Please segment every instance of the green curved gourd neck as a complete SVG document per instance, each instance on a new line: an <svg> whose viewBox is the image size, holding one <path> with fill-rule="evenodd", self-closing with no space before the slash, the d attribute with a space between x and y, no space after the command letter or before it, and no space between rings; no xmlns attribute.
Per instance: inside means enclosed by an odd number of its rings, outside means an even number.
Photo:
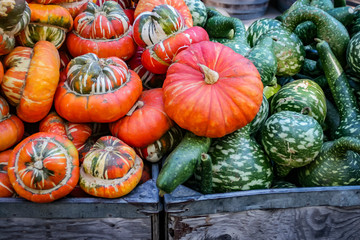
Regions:
<svg viewBox="0 0 360 240"><path fill-rule="evenodd" d="M294 2L288 9L284 11L284 13L276 18L278 20L282 22L287 16L289 13L298 8L304 6L309 6L310 4L310 0L298 0Z"/></svg>
<svg viewBox="0 0 360 240"><path fill-rule="evenodd" d="M334 143L332 144L327 152L327 153L332 155L339 156L346 154L347 151L352 151L360 154L360 139L353 137L342 137L338 139L332 142Z"/></svg>
<svg viewBox="0 0 360 240"><path fill-rule="evenodd" d="M245 41L246 37L246 31L245 27L243 23L240 19L218 15L215 16L211 17L207 20L205 27L204 25L204 27L207 32L209 36L212 40L216 41L216 38L220 38L227 39L227 41L235 41L233 40L240 41ZM225 39L220 42L224 43Z"/></svg>
<svg viewBox="0 0 360 240"><path fill-rule="evenodd" d="M338 109L341 121L345 121L347 119L354 119L360 115L360 112L357 106L356 100L355 96L352 91L344 71L340 64L331 50L329 45L326 41L318 40L317 49L319 53L320 58L322 62L323 69L326 77L336 105Z"/></svg>

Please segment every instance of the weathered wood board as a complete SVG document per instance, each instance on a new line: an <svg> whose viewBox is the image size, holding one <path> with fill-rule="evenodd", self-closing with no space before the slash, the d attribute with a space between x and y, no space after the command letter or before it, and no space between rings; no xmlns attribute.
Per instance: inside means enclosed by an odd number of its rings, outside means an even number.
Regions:
<svg viewBox="0 0 360 240"><path fill-rule="evenodd" d="M330 240L351 239L355 240L360 238L360 206L354 207L339 207L320 206L316 207L311 207L280 209L258 210L252 210L235 213L217 214L212 214L204 216L183 217L167 214L168 239L187 239L200 240L205 239L209 240L214 239L239 239L244 240L248 239L265 240L277 239L278 240L309 239Z"/></svg>
<svg viewBox="0 0 360 240"><path fill-rule="evenodd" d="M0 240L11 240L9 239L19 240L23 239L29 240L33 239L42 240L51 240L56 239L63 240L68 239L85 240L109 240L122 239L126 240L141 239L152 239L152 222L151 218L140 218L136 219L114 218L88 219L49 219L27 218L0 218Z"/></svg>

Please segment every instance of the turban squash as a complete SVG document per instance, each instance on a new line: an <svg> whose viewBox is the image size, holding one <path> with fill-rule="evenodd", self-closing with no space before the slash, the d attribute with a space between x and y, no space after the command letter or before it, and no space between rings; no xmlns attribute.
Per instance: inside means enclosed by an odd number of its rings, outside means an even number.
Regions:
<svg viewBox="0 0 360 240"><path fill-rule="evenodd" d="M214 138L221 137L234 131L246 125L253 120L259 109L262 102L263 93L263 85L261 81L259 73L251 61L239 54L235 53L232 49L221 44L208 41L204 41L199 43L193 44L188 48L176 55L174 62L168 69L166 78L163 85L165 112L181 127L190 131L199 136L204 136Z"/></svg>
<svg viewBox="0 0 360 240"><path fill-rule="evenodd" d="M112 136L104 136L97 140L97 141L86 155L80 170L80 179L79 183L81 188L87 193L94 196L108 198L116 198L127 194L134 189L141 179L143 168L143 160L135 153L134 149L129 146L117 138Z"/></svg>
<svg viewBox="0 0 360 240"><path fill-rule="evenodd" d="M5 73L1 87L8 101L11 105L16 106L17 116L27 122L38 122L48 114L52 106L54 96L59 79L60 60L58 51L53 44L47 41L40 41L35 44L34 48L24 47L17 47L9 54L4 58L4 67L7 69Z"/></svg>
<svg viewBox="0 0 360 240"><path fill-rule="evenodd" d="M9 113L9 106L5 99L0 96L0 151L6 150L7 149L22 139L24 132L24 125L22 121L16 116Z"/></svg>
<svg viewBox="0 0 360 240"><path fill-rule="evenodd" d="M24 0L7 0L5 1L0 1L0 55L5 55L12 51L15 46L15 36L29 24L31 12L27 2Z"/></svg>
<svg viewBox="0 0 360 240"><path fill-rule="evenodd" d="M191 13L188 7L184 1L182 0L141 0L137 3L134 14L135 19L142 13L147 11L151 12L156 6L161 5L169 5L173 7L177 10L178 10L181 15L183 18L187 27L191 27L193 26L193 22Z"/></svg>
<svg viewBox="0 0 360 240"><path fill-rule="evenodd" d="M113 56L118 57L124 60L128 60L135 53L136 45L132 37L132 30L129 20L123 10L118 3L111 1L107 1L100 7L93 3L89 2L85 11L79 14L74 21L74 30L70 33L68 35L66 44L69 51L72 56L75 57L88 53L95 53L99 58L104 58Z"/></svg>
<svg viewBox="0 0 360 240"><path fill-rule="evenodd" d="M57 49L61 47L65 40L67 32L71 30L73 25L73 20L71 15L67 9L58 5L47 5L30 3L29 5L31 10L31 17L30 22L21 33L16 37L21 46L32 47L39 41L48 41L54 44Z"/></svg>
<svg viewBox="0 0 360 240"><path fill-rule="evenodd" d="M55 107L58 114L62 117L71 122L83 123L86 122L95 122L104 123L116 121L127 113L135 103L139 97L142 91L142 84L138 75L134 71L129 70L125 62L118 57L98 58L93 52L77 57L71 60L67 67L67 80L59 84L55 96Z"/></svg>
<svg viewBox="0 0 360 240"><path fill-rule="evenodd" d="M0 198L3 197L9 197L13 196L14 192L14 190L9 179L7 171L8 167L8 163L12 150L5 150L7 151L0 152Z"/></svg>
<svg viewBox="0 0 360 240"><path fill-rule="evenodd" d="M67 138L72 141L77 150L83 146L92 133L92 129L89 124L79 123L74 123L65 121L55 112L51 112L40 122L39 127L39 132L48 132L57 134Z"/></svg>
<svg viewBox="0 0 360 240"><path fill-rule="evenodd" d="M14 189L20 196L30 201L42 203L50 202L63 197L71 192L78 182L79 178L79 166L78 153L72 142L66 138L56 134L39 132L32 135L20 142L13 150L10 156L8 167L8 175Z"/></svg>
<svg viewBox="0 0 360 240"><path fill-rule="evenodd" d="M209 37L206 31L200 27L192 27L188 28L185 24L182 15L173 7L169 5L158 5L150 12L143 12L135 19L134 23L133 34L135 42L141 47L146 47L141 58L142 65L151 72L157 74L165 74L175 55L192 44L203 41L208 41Z"/></svg>
<svg viewBox="0 0 360 240"><path fill-rule="evenodd" d="M87 5L88 2L93 0L33 0L34 3L45 4L54 4L59 5L67 9L73 18L75 18L78 14L86 9Z"/></svg>

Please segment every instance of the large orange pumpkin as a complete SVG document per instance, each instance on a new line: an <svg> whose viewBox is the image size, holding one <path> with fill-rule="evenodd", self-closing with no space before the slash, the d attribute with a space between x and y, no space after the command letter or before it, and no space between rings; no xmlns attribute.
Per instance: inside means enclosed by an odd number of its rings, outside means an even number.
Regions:
<svg viewBox="0 0 360 240"><path fill-rule="evenodd" d="M164 95L165 110L169 117L173 119L179 126L192 132L197 135L215 138L221 137L234 131L242 127L251 122L259 110L262 100L263 85L258 71L251 61L239 54L235 53L232 49L221 44L208 41L202 42L190 45L190 47L176 55L174 62L168 69L166 78L163 85Z"/></svg>
<svg viewBox="0 0 360 240"><path fill-rule="evenodd" d="M9 179L7 171L8 169L8 163L12 150L6 150L8 151L0 152L0 197L10 197L14 195L14 190Z"/></svg>
<svg viewBox="0 0 360 240"><path fill-rule="evenodd" d="M63 197L71 192L78 182L79 178L79 166L78 153L72 142L66 138L56 134L39 132L28 137L18 144L14 149L11 154L8 167L9 178L15 191L22 197L28 200L41 203L50 202Z"/></svg>
<svg viewBox="0 0 360 240"><path fill-rule="evenodd" d="M89 53L75 58L71 60L67 67L67 80L59 85L55 97L55 107L58 114L62 117L71 122L98 122L102 123L115 121L124 116L131 108L141 94L142 90L142 84L138 75L134 71L129 70L125 62L119 58L115 57L105 58L98 58L94 53Z"/></svg>
<svg viewBox="0 0 360 240"><path fill-rule="evenodd" d="M137 102L127 115L115 122L110 124L110 130L112 134L131 146L141 148L150 144L161 138L173 125L172 121L166 114L164 110L163 93L163 89L160 88L144 91Z"/></svg>
<svg viewBox="0 0 360 240"><path fill-rule="evenodd" d="M24 134L24 125L22 121L16 116L9 113L9 106L5 99L0 96L0 151L2 151L9 148L21 140Z"/></svg>
<svg viewBox="0 0 360 240"><path fill-rule="evenodd" d="M87 193L94 196L108 198L116 198L127 194L134 189L141 179L143 168L143 162L140 157L136 155L135 150L117 138L110 136L106 136L100 138L86 155L80 171L80 187Z"/></svg>
<svg viewBox="0 0 360 240"><path fill-rule="evenodd" d="M144 12L149 11L151 12L156 6L161 5L165 5L163 4L169 5L173 7L178 10L184 19L187 26L187 27L191 27L193 26L193 22L191 13L185 2L182 0L140 0L137 4L135 9L134 16L135 20L138 16L138 15Z"/></svg>
<svg viewBox="0 0 360 240"><path fill-rule="evenodd" d="M39 121L47 115L52 105L54 96L59 79L60 60L58 51L52 43L45 41L39 41L33 48L23 47L16 47L4 60L4 65L7 70L6 70L1 87L9 103L17 108L17 116L27 122L35 122Z"/></svg>
<svg viewBox="0 0 360 240"><path fill-rule="evenodd" d="M35 0L32 2L42 4L54 4L59 5L67 9L73 18L74 18L81 12L85 10L88 2L93 0Z"/></svg>

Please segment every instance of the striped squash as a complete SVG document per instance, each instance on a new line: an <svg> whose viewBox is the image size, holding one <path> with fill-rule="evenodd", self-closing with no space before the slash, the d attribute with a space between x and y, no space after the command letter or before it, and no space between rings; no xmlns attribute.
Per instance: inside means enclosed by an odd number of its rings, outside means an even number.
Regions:
<svg viewBox="0 0 360 240"><path fill-rule="evenodd" d="M59 135L51 133L44 133L40 132L32 135L25 139L15 147L10 157L8 168L9 179L16 192L22 197L30 201L42 203L51 202L65 196L71 192L76 185L79 179L79 166L78 153L75 147L71 141Z"/></svg>
<svg viewBox="0 0 360 240"><path fill-rule="evenodd" d="M14 190L9 179L8 174L8 170L7 172L8 167L8 163L12 150L8 150L6 151L0 152L0 198L3 197L9 197L13 196L15 191Z"/></svg>
<svg viewBox="0 0 360 240"><path fill-rule="evenodd" d="M9 148L20 141L22 139L24 132L24 125L22 121L16 116L9 113L9 106L5 99L0 96L0 152Z"/></svg>
<svg viewBox="0 0 360 240"><path fill-rule="evenodd" d="M17 114L18 117L27 122L35 122L39 121L46 116L52 107L53 99L59 79L59 72L60 64L59 53L53 44L47 41L40 41L35 44L34 48L22 47L16 47L4 60L4 65L7 70L4 76L3 82L1 85L2 90L8 101L11 105L16 106Z"/></svg>
<svg viewBox="0 0 360 240"><path fill-rule="evenodd" d="M87 193L94 196L106 198L117 198L125 195L134 189L139 182L142 175L143 167L143 162L139 156L137 156L134 150L116 137L108 136L104 136L98 140L86 155L80 171L80 187Z"/></svg>
<svg viewBox="0 0 360 240"><path fill-rule="evenodd" d="M29 25L22 31L19 34L17 38L18 42L23 46L32 47L39 41L48 41L54 44L56 48L60 48L64 42L66 37L66 33L72 29L73 24L73 20L71 14L65 8L58 5L47 5L29 3L31 11L31 17Z"/></svg>
<svg viewBox="0 0 360 240"><path fill-rule="evenodd" d="M86 122L113 122L124 116L136 102L142 91L142 84L138 75L127 67L126 63L122 60L116 57L104 58L98 58L93 52L77 57L71 60L67 67L67 80L59 85L55 97L55 107L58 114L62 117L71 122L75 122L79 123Z"/></svg>
<svg viewBox="0 0 360 240"><path fill-rule="evenodd" d="M171 35L177 33L185 28L185 23L183 18L177 10L173 7L169 5L157 5L151 12L147 11L140 14L135 20L133 26L133 35L134 39L138 46L145 48L149 46L152 46L167 38Z"/></svg>

